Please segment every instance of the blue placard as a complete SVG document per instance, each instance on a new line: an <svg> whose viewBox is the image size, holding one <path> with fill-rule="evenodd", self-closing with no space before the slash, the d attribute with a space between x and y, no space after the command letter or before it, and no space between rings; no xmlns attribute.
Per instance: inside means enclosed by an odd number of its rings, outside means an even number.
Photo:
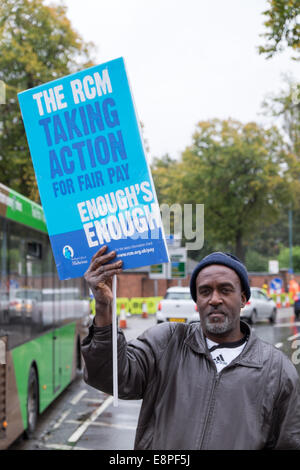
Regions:
<svg viewBox="0 0 300 470"><path fill-rule="evenodd" d="M168 256L155 189L145 154L138 121L123 58L119 58L22 92L18 96L32 159L51 243L60 279L79 277L84 274L94 253L105 244L112 250L116 250L118 259L122 259L124 269L169 262Z"/></svg>

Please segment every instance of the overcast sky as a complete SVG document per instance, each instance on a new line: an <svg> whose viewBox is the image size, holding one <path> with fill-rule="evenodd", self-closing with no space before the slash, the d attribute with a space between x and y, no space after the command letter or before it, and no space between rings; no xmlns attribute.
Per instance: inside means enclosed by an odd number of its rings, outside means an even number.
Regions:
<svg viewBox="0 0 300 470"><path fill-rule="evenodd" d="M151 155L161 157L165 152L176 158L191 143L196 124L201 120L232 117L243 122L254 120L262 123L267 121L261 114L261 102L267 94L278 92L283 86L283 74L288 72L295 78L300 76L300 66L290 59L290 53L279 54L275 58L268 60L258 54L257 49L265 40L258 35L264 31L262 12L269 4L263 0L66 0L67 14L73 26L85 41L93 41L97 47L94 59L98 64L121 56L125 59L139 118L144 124Z"/></svg>

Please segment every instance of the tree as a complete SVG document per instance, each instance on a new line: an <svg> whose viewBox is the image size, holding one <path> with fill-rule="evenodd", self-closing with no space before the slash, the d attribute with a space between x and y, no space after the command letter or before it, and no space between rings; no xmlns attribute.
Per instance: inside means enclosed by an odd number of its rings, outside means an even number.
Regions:
<svg viewBox="0 0 300 470"><path fill-rule="evenodd" d="M300 245L300 100L299 98L300 84L287 75L284 79L285 88L276 94L269 95L264 101L263 106L266 114L276 119L275 123L280 123L283 131L289 154L289 161L290 173L293 183L293 190L294 196L288 209L292 209L293 229L293 241L296 245ZM284 211L280 216L277 223L264 230L264 239L260 240L256 247L262 249L261 253L266 253L266 249L274 246L276 255L278 252L280 243L285 246L289 246L289 226L288 211Z"/></svg>
<svg viewBox="0 0 300 470"><path fill-rule="evenodd" d="M269 258L261 254L254 250L248 249L246 254L245 261L246 266L248 271L251 272L267 272L268 270L268 262Z"/></svg>
<svg viewBox="0 0 300 470"><path fill-rule="evenodd" d="M285 133L289 149L290 152L294 154L300 163L300 83L298 83L289 76L285 76L284 79L285 88L276 94L271 94L266 97L262 105L265 113L276 118L281 119L282 123L282 128Z"/></svg>
<svg viewBox="0 0 300 470"><path fill-rule="evenodd" d="M154 158L151 168L153 179L154 179L158 202L161 204L164 203L169 204L178 203L178 194L176 186L176 180L178 177L178 173L177 169L178 165L178 161L175 160L170 157L169 154L165 154L162 158Z"/></svg>
<svg viewBox="0 0 300 470"><path fill-rule="evenodd" d="M280 254L279 252L278 258L280 270L282 268L289 268L290 264L290 251L288 247L281 247ZM293 249L293 268L294 272L300 272L300 246L294 246Z"/></svg>
<svg viewBox="0 0 300 470"><path fill-rule="evenodd" d="M66 6L45 6L42 0L2 0L0 6L0 79L6 83L6 104L0 105L0 164L1 182L10 186L35 200L39 199L35 178L20 112L17 97L17 93L91 65L89 58L92 45L84 43L80 37L72 28L66 14Z"/></svg>
<svg viewBox="0 0 300 470"><path fill-rule="evenodd" d="M178 162L174 160L166 153L161 159L157 158L154 158L151 168L153 178L155 185L158 202L161 206L162 214L162 220L166 236L174 234L175 228L174 224L175 218L174 205L171 211L171 206L179 202L177 198L178 194L177 189L177 184L178 174L177 170ZM164 213L162 204L166 204L170 206L170 211L165 211L169 214ZM180 204L178 205L179 209L181 209Z"/></svg>
<svg viewBox="0 0 300 470"><path fill-rule="evenodd" d="M203 203L205 207L205 239L214 244L230 245L234 247L234 253L244 261L248 243L261 231L262 222L266 226L276 221L283 207L288 204L292 197L292 186L284 143L276 127L265 129L254 123L243 124L233 120L223 121L215 119L210 121L200 122L193 137L193 144L186 149L182 156L182 160L177 166L177 198L183 203Z"/></svg>
<svg viewBox="0 0 300 470"><path fill-rule="evenodd" d="M264 24L267 30L267 32L262 35L267 39L265 46L260 46L258 51L262 54L265 54L267 58L271 58L277 53L285 49L285 47L291 48L296 54L292 59L299 60L300 58L300 26L299 22L300 0L269 0L269 8L265 11L263 13L267 18Z"/></svg>

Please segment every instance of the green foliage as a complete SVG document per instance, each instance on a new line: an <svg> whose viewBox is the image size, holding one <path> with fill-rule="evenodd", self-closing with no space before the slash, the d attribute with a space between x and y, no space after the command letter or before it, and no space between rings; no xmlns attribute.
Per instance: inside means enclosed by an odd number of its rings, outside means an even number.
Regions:
<svg viewBox="0 0 300 470"><path fill-rule="evenodd" d="M268 264L269 258L253 250L248 250L246 254L245 261L246 266L248 271L253 272L268 272Z"/></svg>
<svg viewBox="0 0 300 470"><path fill-rule="evenodd" d="M205 245L201 251L221 249L233 252L244 261L246 249L257 235L261 233L262 224L266 227L276 222L282 210L288 206L294 192L284 143L276 127L265 129L254 123L243 124L237 121L215 119L210 121L200 122L193 137L193 144L185 150L180 161L173 160L168 156L156 160L153 166L153 174L160 203L204 204L205 222Z"/></svg>
<svg viewBox="0 0 300 470"><path fill-rule="evenodd" d="M179 177L178 172L178 161L174 160L166 153L162 158L155 158L151 166L152 175L154 180L158 201L161 205L163 203L170 204L179 202L178 197L178 185L181 181L177 181Z"/></svg>
<svg viewBox="0 0 300 470"><path fill-rule="evenodd" d="M288 151L287 160L289 168L289 176L292 182L293 190L293 199L290 206L292 210L293 222L293 243L300 246L300 84L287 75L284 78L284 87L279 93L267 96L263 104L264 109L267 114L276 118L277 122L281 124ZM256 244L256 249L263 253L269 253L273 250L276 255L279 251L279 244L289 246L289 234L288 211L286 210L279 216L278 222L269 227L263 227L262 235Z"/></svg>
<svg viewBox="0 0 300 470"><path fill-rule="evenodd" d="M290 251L288 247L282 247L278 256L279 265L280 269L283 268L289 268L290 262ZM299 245L297 246L293 246L292 251L293 264L293 268L294 272L300 272L300 247Z"/></svg>
<svg viewBox="0 0 300 470"><path fill-rule="evenodd" d="M266 16L266 20L264 23L267 31L263 35L267 41L265 45L259 47L259 52L266 55L267 58L273 57L274 54L283 50L287 47L291 49L295 54L292 59L299 60L300 58L300 26L299 22L300 0L269 0L269 8L262 13Z"/></svg>
<svg viewBox="0 0 300 470"><path fill-rule="evenodd" d="M263 106L265 113L281 120L283 130L287 139L289 150L296 158L297 162L300 163L300 83L286 75L284 78L284 82L285 88L276 94L269 95L264 101ZM299 164L298 166L298 172L299 170Z"/></svg>
<svg viewBox="0 0 300 470"><path fill-rule="evenodd" d="M6 83L6 104L0 105L0 164L1 182L36 200L39 198L32 165L18 103L17 93L24 90L65 75L86 66L92 65L89 59L91 44L85 44L77 33L73 30L69 21L66 16L66 8L62 6L45 6L42 0L2 0L0 6L0 79Z"/></svg>
<svg viewBox="0 0 300 470"><path fill-rule="evenodd" d="M292 193L292 186L288 179L289 173L286 163L286 155L282 138L276 128L265 129L254 123L243 124L234 120L222 121L215 119L211 121L200 122L193 137L193 144L183 154L182 161L179 166L179 172L181 179L181 201L185 203L205 203L205 237L216 243L233 244L235 253L244 260L247 245L260 230L262 221L266 226L276 221L282 208L289 203Z"/></svg>

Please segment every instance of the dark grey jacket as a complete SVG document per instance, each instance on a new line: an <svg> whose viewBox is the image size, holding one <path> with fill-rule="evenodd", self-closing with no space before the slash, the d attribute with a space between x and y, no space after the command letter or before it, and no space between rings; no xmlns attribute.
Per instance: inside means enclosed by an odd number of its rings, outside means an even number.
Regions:
<svg viewBox="0 0 300 470"><path fill-rule="evenodd" d="M135 440L135 449L187 450L192 449L300 449L300 401L299 378L296 369L290 360L273 346L261 340L244 324L249 331L249 339L242 353L218 374L214 362L210 356L202 330L199 323L188 325L176 323L165 323L150 328L137 339L127 343L122 330L118 330L118 369L119 399L143 399ZM91 326L87 337L82 342L82 352L85 362L84 379L88 384L108 394L112 394L112 360L111 327L99 327Z"/></svg>

